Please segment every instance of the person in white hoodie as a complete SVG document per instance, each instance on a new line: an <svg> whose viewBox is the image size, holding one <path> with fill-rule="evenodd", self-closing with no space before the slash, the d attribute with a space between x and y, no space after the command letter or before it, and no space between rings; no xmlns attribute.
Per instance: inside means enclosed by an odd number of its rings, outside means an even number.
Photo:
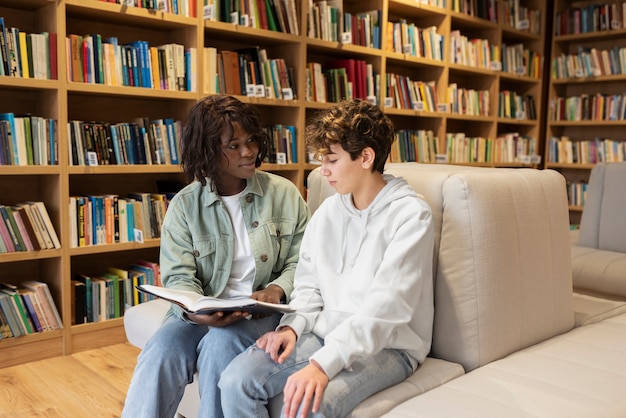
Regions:
<svg viewBox="0 0 626 418"><path fill-rule="evenodd" d="M236 357L222 373L219 383L224 417L268 417L267 402L284 391L282 417L342 417L348 415L359 403L373 394L404 380L413 373L424 360L431 347L433 318L433 264L434 232L431 208L403 179L382 173L395 136L392 123L377 106L358 100L342 102L316 115L306 128L306 144L321 160L321 173L338 193L323 202L308 223L301 246L290 304L297 312L284 315L275 331L266 333L251 347Z"/></svg>

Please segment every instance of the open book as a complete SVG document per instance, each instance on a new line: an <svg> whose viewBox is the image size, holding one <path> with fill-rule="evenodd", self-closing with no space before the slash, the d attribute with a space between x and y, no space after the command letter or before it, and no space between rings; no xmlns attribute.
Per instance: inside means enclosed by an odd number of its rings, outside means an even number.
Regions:
<svg viewBox="0 0 626 418"><path fill-rule="evenodd" d="M279 312L285 313L296 311L288 305L284 304L276 304L254 300L249 298L225 299L201 295L191 291L165 288L165 287L144 284L135 287L140 291L164 299L181 307L185 312L195 314L208 314L216 312L245 311L254 314L269 314Z"/></svg>

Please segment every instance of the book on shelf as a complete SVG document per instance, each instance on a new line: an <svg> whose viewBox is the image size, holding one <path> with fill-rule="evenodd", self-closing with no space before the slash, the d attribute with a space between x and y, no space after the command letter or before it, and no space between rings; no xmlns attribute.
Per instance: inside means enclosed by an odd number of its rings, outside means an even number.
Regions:
<svg viewBox="0 0 626 418"><path fill-rule="evenodd" d="M30 205L33 213L35 214L35 218L39 219L42 230L48 234L43 234L44 238L49 237L53 247L48 246L48 248L60 249L61 245L57 234L53 224L50 218L44 202L40 201L28 201L24 202Z"/></svg>
<svg viewBox="0 0 626 418"><path fill-rule="evenodd" d="M150 285L140 285L136 288L143 292L168 301L181 307L185 312L193 314L209 314L217 312L245 311L254 314L285 313L295 311L289 305L264 302L248 298L224 299L201 295L192 291L173 289Z"/></svg>
<svg viewBox="0 0 626 418"><path fill-rule="evenodd" d="M83 282L76 280L71 280L70 285L71 314L71 324L73 325L82 324L87 322L86 313L86 286Z"/></svg>
<svg viewBox="0 0 626 418"><path fill-rule="evenodd" d="M63 323L58 310L49 289L47 283L35 280L21 282L21 286L25 288L33 291L36 295L42 310L42 312L46 322L52 330L61 329L63 328Z"/></svg>
<svg viewBox="0 0 626 418"><path fill-rule="evenodd" d="M10 329L11 335L15 337L26 335L25 329L21 319L16 309L13 304L15 304L11 296L0 291L0 310L2 311Z"/></svg>
<svg viewBox="0 0 626 418"><path fill-rule="evenodd" d="M0 205L0 215L2 219L0 221L4 221L10 237L12 241L15 251L30 251L34 249L31 244L28 235L23 235L23 231L24 227L20 228L12 209L10 206ZM27 241L31 246L27 245Z"/></svg>
<svg viewBox="0 0 626 418"><path fill-rule="evenodd" d="M35 330L31 319L25 307L22 299L17 290L17 286L7 283L0 283L0 293L8 295L11 300L12 309L19 326L24 335L32 334Z"/></svg>

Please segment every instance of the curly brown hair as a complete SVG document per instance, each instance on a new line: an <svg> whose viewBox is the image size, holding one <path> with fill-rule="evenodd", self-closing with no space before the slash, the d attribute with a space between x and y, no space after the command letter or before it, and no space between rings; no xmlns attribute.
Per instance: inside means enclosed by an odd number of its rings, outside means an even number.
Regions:
<svg viewBox="0 0 626 418"><path fill-rule="evenodd" d="M370 147L375 151L375 157L372 172L377 171L382 173L393 143L395 136L393 123L382 111L379 107L359 99L350 101L343 101L324 111L318 112L308 123L306 129L306 143L308 148L318 158L327 154L332 144L340 144L345 151L349 153L352 160L356 159L366 147Z"/></svg>
<svg viewBox="0 0 626 418"><path fill-rule="evenodd" d="M257 142L259 146L259 153L256 160L256 167L260 166L268 151L268 136L262 128L258 111L252 106L244 103L233 97L225 95L211 95L199 100L190 110L187 116L181 140L181 166L189 181L197 180L204 186L208 176L212 181L214 185L219 186L221 175L219 169L218 162L223 153L221 139L224 133L233 133L233 124L239 124L244 131L252 136Z"/></svg>

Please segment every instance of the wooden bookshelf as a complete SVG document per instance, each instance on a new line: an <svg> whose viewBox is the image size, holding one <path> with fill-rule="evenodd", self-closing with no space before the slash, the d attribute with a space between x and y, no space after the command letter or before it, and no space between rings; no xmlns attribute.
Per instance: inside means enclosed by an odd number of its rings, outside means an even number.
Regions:
<svg viewBox="0 0 626 418"><path fill-rule="evenodd" d="M619 68L597 70L591 58L589 66L584 64L583 52L589 54L593 48L601 57L602 51L610 51L616 48L626 48L624 15L622 2L608 3L596 1L579 1L557 0L554 5L551 55L552 67L548 96L549 108L547 118L546 147L546 167L560 171L566 178L569 188L574 187L577 183L588 184L590 172L596 163L602 161L623 161L624 156L623 151L626 137L623 133L626 122L624 115L615 114L615 118L591 115L594 96L598 94L607 97L613 95L623 96L626 83L626 70ZM568 190L570 197L570 224L579 225L585 202L575 198L576 193ZM555 112L561 104L557 102L557 98L576 98L582 111L578 114L570 113L560 116ZM602 27L594 26L589 19L583 26L584 17L595 7L599 15L603 6L607 8L601 14L608 16ZM615 146L621 148L622 154L611 155L607 152L604 157L598 156L598 151L606 139L615 141ZM569 58L572 66L567 70L561 65L566 62L565 57ZM612 6L617 7L620 15L615 15ZM576 104L571 102L571 109L576 109ZM551 138L559 139L553 145ZM580 59L577 65L574 58Z"/></svg>
<svg viewBox="0 0 626 418"><path fill-rule="evenodd" d="M392 119L397 129L428 129L443 141L448 133L462 132L466 135L493 139L510 131L537 138L541 153L545 148L542 139L542 79L521 74L503 72L496 68L477 68L450 62L449 37L452 30L460 30L464 35L485 39L495 46L520 44L538 54L544 54L544 36L508 26L501 16L493 21L454 11L451 0L443 7L410 0L343 0L343 12L355 14L379 9L381 24L381 49L309 37L307 31L309 1L297 1L298 35L203 19L203 1L198 1L195 18L92 0L0 0L0 13L7 26L16 26L28 32L53 32L57 34L57 80L44 80L0 76L1 112L28 113L57 120L59 143L59 164L50 166L0 166L0 182L3 192L2 203L11 204L29 200L44 200L62 244L62 249L0 254L0 281L18 282L37 278L48 284L64 321L63 330L0 340L1 367L125 341L122 318L71 326L71 279L75 273L98 274L113 264L122 267L139 259L158 260L159 240L70 248L69 197L83 194L124 194L138 191L157 192L157 180L185 182L180 167L173 165L115 165L83 166L69 165L70 145L66 126L71 120L100 121L111 123L128 122L138 117L183 119L191 106L209 92L204 90L205 66L203 56L206 47L228 50L257 46L266 49L270 58L281 58L293 69L296 97L292 100L242 96L238 98L257 107L266 125L280 124L296 126L298 162L287 164L263 164L261 168L288 178L305 194L306 175L317 166L307 162L303 133L307 119L314 113L331 105L306 99L307 62L319 62L324 65L334 60L351 58L365 61L381 78L380 91L386 91L385 76L390 73L408 77L413 81L435 81L436 101L445 104L448 85L455 83L464 88L487 91L491 111L481 116L454 113L441 109L423 111L410 108L384 107L386 95L379 93L374 99ZM96 84L68 81L66 35L90 33L119 37L120 44L143 39L151 44L178 43L197 50L196 91L177 91ZM398 22L401 18L421 28L433 27L436 34L443 37L442 59L423 58L388 50L385 22ZM498 94L505 89L534 97L537 119L498 117ZM508 167L538 167L538 162L502 161L476 162L462 161L453 163ZM540 0L520 0L522 5L541 12L540 26L545 29L546 5Z"/></svg>

